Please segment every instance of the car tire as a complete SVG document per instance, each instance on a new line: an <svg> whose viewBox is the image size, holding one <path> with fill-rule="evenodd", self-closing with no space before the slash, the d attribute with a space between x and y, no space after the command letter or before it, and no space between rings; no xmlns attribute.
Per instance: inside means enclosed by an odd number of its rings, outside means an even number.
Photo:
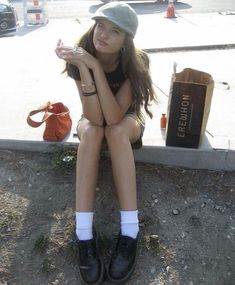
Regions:
<svg viewBox="0 0 235 285"><path fill-rule="evenodd" d="M0 29L2 30L6 30L8 27L8 23L4 20L0 22Z"/></svg>

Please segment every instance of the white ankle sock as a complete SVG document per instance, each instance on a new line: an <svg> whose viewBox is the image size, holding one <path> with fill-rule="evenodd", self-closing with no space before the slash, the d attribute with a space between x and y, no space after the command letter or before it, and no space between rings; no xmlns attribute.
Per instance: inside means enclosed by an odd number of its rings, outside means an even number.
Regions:
<svg viewBox="0 0 235 285"><path fill-rule="evenodd" d="M138 214L138 210L134 211L120 211L121 217L121 231L122 235L131 237L135 239L136 238L139 231L139 225Z"/></svg>
<svg viewBox="0 0 235 285"><path fill-rule="evenodd" d="M76 212L76 234L78 239L81 240L89 240L93 238L93 234L92 230L93 224L93 219L94 213L92 212Z"/></svg>

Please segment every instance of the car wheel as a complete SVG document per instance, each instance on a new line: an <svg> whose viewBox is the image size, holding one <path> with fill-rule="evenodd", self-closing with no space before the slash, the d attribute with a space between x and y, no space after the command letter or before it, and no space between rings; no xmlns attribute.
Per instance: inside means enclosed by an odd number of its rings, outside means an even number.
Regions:
<svg viewBox="0 0 235 285"><path fill-rule="evenodd" d="M2 30L6 30L8 27L8 23L5 21L3 21L0 23L0 27Z"/></svg>

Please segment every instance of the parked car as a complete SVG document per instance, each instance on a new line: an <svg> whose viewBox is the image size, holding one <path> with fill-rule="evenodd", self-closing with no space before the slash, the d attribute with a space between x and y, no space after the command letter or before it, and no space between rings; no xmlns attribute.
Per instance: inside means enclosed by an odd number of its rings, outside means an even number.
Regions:
<svg viewBox="0 0 235 285"><path fill-rule="evenodd" d="M167 3L170 1L166 0L152 0L152 1L152 2L157 3ZM114 1L114 0L100 0L104 3L106 3ZM147 0L148 1L142 0L133 0L134 1L146 2L150 2L151 0ZM174 3L178 1L176 0L172 0L173 3L174 1ZM128 0L128 1L125 2L131 2L132 0ZM125 0L115 0L117 1L123 1Z"/></svg>
<svg viewBox="0 0 235 285"><path fill-rule="evenodd" d="M10 4L8 0L0 0L0 35L16 32L18 28L19 23L18 22L18 17L15 9L13 5Z"/></svg>

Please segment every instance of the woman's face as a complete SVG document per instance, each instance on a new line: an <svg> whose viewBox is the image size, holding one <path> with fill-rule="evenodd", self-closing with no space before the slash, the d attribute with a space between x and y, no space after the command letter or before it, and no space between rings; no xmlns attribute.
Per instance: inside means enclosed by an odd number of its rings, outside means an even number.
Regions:
<svg viewBox="0 0 235 285"><path fill-rule="evenodd" d="M116 26L110 22L104 19L100 20L98 20L94 31L93 40L94 45L97 51L102 53L106 53L110 54L119 52L119 51L123 46L126 34Z"/></svg>

